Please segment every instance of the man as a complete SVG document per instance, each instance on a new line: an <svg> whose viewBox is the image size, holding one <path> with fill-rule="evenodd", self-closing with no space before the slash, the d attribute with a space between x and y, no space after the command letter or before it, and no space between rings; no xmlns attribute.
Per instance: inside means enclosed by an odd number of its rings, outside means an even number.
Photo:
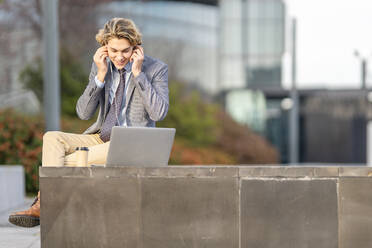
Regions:
<svg viewBox="0 0 372 248"><path fill-rule="evenodd" d="M99 108L98 120L82 134L74 134L55 131L47 132L43 137L42 166L76 166L76 147L89 146L88 165L105 163L109 145L111 130L113 126L138 126L155 127L155 122L163 119L167 115L169 102L168 89L168 67L163 62L145 55L142 47L140 46L142 42L140 33L132 21L124 18L113 18L105 24L104 28L99 30L96 39L101 46L94 55L88 84L84 92L79 99L76 106L77 115L84 120L90 119ZM9 221L17 226L30 227L39 225L40 211L40 192L29 210L14 213L9 216Z"/></svg>

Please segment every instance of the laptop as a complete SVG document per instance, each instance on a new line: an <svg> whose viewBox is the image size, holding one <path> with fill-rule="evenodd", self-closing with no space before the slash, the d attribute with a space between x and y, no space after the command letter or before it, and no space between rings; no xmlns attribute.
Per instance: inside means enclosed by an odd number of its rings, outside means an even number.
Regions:
<svg viewBox="0 0 372 248"><path fill-rule="evenodd" d="M159 128L137 127L121 127L115 126L112 130L109 147L106 164L106 167L117 166L153 167L164 167L168 165L168 163L173 143L176 130L173 128Z"/></svg>

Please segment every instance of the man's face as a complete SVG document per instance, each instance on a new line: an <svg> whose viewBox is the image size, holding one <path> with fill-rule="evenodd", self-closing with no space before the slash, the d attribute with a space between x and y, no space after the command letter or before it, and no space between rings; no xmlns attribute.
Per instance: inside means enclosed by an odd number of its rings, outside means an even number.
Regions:
<svg viewBox="0 0 372 248"><path fill-rule="evenodd" d="M108 55L110 59L114 64L117 69L121 69L124 68L127 63L128 63L133 52L133 47L129 42L127 39L123 38L122 39L112 38L107 42Z"/></svg>

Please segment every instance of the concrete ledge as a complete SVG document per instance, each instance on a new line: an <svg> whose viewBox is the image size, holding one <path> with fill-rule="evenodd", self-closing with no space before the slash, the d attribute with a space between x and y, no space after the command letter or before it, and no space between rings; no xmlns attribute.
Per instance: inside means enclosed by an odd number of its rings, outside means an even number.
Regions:
<svg viewBox="0 0 372 248"><path fill-rule="evenodd" d="M333 177L337 178L342 177L372 177L372 167L359 167L355 166L345 167L339 167L335 166L329 167L319 166L321 167L297 166L170 166L161 168L154 168L148 167L144 168L128 167L113 167L109 168L97 167L86 168L76 167L63 167L58 169L51 167L45 167L40 170L40 177L165 177L163 176L172 177L264 177L307 178L320 178L324 177L328 178Z"/></svg>
<svg viewBox="0 0 372 248"><path fill-rule="evenodd" d="M24 203L25 191L25 179L23 166L10 166L0 165L0 212L22 205Z"/></svg>
<svg viewBox="0 0 372 248"><path fill-rule="evenodd" d="M239 176L244 177L281 177L292 178L305 177L309 178L330 177L339 177L339 167L307 167L303 166L299 167L289 166L274 166L268 167L264 166L258 167L253 167L249 166L247 167L239 167Z"/></svg>
<svg viewBox="0 0 372 248"><path fill-rule="evenodd" d="M261 247L314 247L321 248L372 247L372 193L372 167L288 167L272 166L268 167L224 166L171 166L163 168L143 168L125 167L103 168L99 167L87 168L54 168L46 167L40 169L41 205L41 247L139 247L143 248L190 247Z"/></svg>
<svg viewBox="0 0 372 248"><path fill-rule="evenodd" d="M85 168L79 167L65 167L61 168L45 167L40 169L40 177L80 177L87 178L85 177L94 178L98 177L111 178L134 177L239 177L239 167L234 167L220 166L216 167L202 166L169 166L167 167L157 168L145 167L141 168L131 167L112 167L108 168L98 167Z"/></svg>

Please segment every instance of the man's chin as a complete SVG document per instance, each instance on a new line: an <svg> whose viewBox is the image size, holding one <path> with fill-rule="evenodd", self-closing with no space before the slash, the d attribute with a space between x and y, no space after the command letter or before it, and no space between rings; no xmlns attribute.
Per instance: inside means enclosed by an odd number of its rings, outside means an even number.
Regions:
<svg viewBox="0 0 372 248"><path fill-rule="evenodd" d="M126 63L121 64L115 63L114 64L117 69L123 69L125 67Z"/></svg>

